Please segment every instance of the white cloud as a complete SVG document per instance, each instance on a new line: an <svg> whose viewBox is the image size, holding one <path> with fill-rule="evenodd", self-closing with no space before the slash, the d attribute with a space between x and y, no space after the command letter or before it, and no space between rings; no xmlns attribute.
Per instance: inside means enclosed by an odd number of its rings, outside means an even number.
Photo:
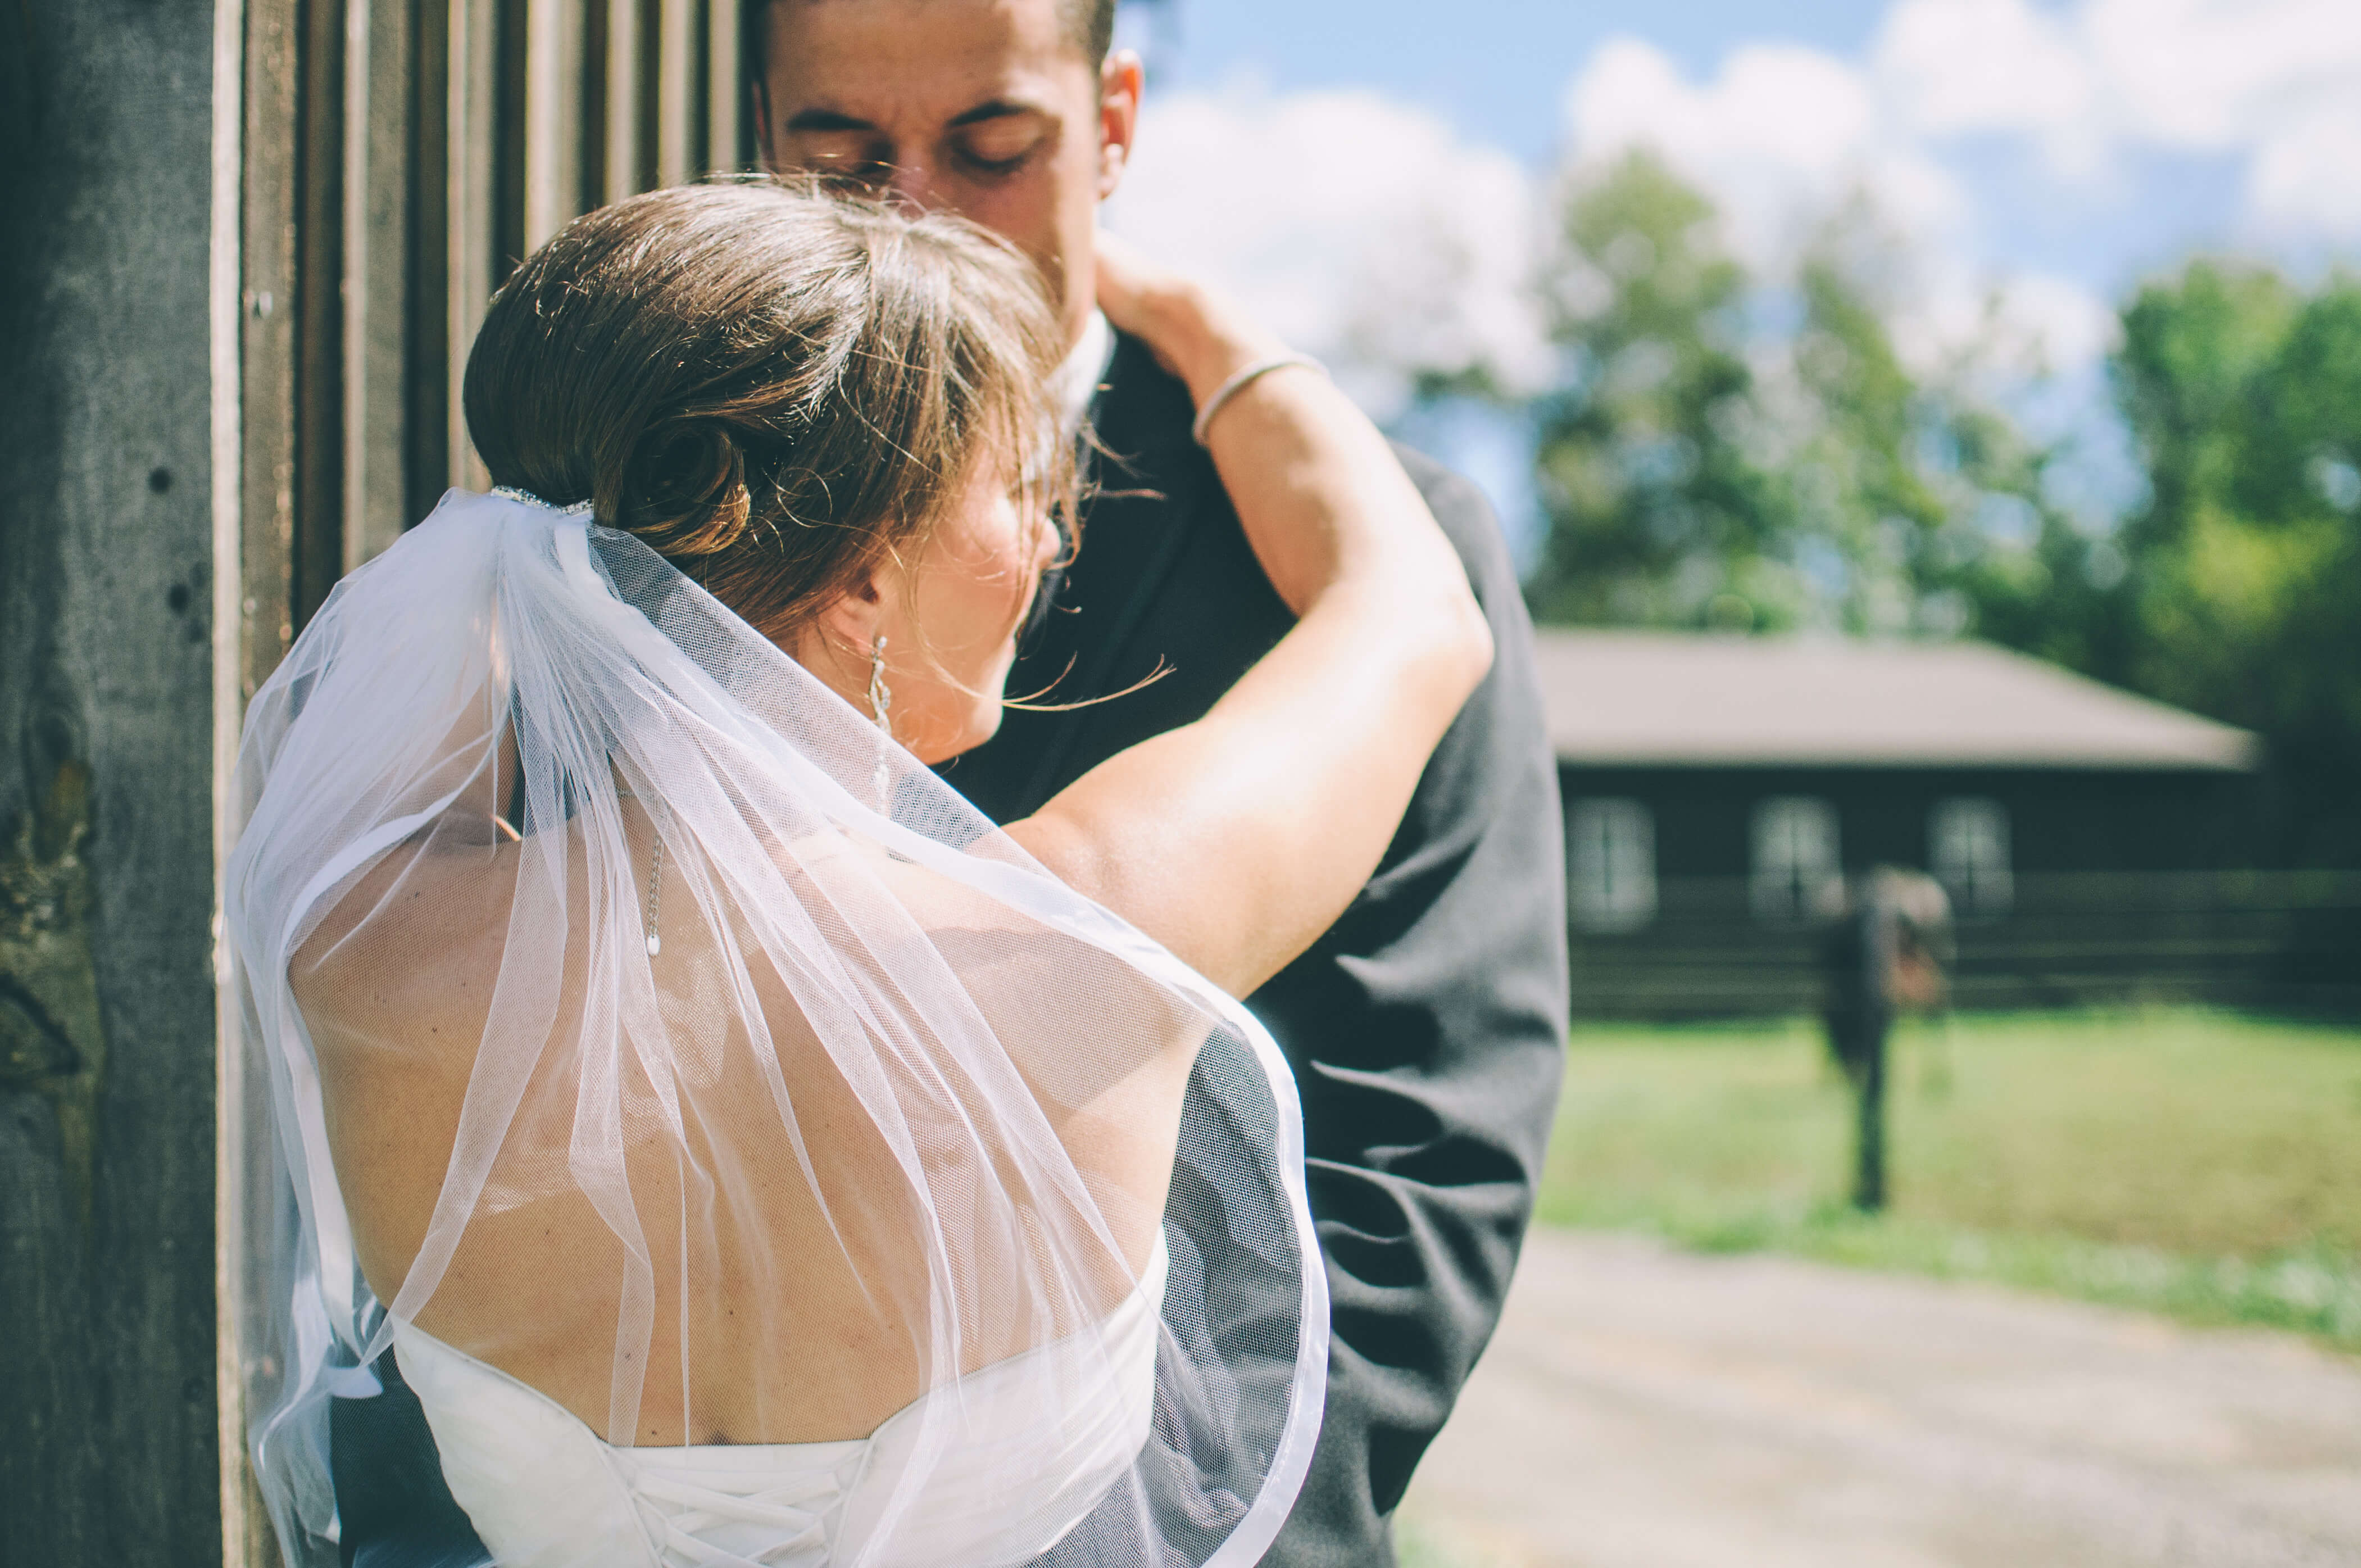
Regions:
<svg viewBox="0 0 2361 1568"><path fill-rule="evenodd" d="M2054 170L2074 176L2092 173L2101 158L2098 84L2088 57L2065 22L2020 0L1907 0L1889 12L1872 51L1869 68L1888 118L1894 126L1927 137L1993 133L2027 135L2040 142Z"/></svg>
<svg viewBox="0 0 2361 1568"><path fill-rule="evenodd" d="M1857 191L1869 194L1887 218L1913 234L1948 228L1962 213L1960 193L1949 176L1923 154L1888 135L1869 82L1861 71L1823 51L1790 46L1749 46L1734 52L1712 82L1692 85L1654 46L1627 38L1602 46L1570 86L1566 103L1571 157L1576 167L1604 163L1636 147L1649 147L1712 194L1730 218L1741 252L1759 264L1779 266L1823 217Z"/></svg>
<svg viewBox="0 0 2361 1568"><path fill-rule="evenodd" d="M1533 250L1532 180L1506 153L1462 142L1441 119L1366 91L1277 93L1244 83L1216 93L1187 92L1148 101L1131 168L1108 215L1110 224L1164 259L1230 291L1282 335L1329 361L1345 385L1382 419L1400 411L1415 374L1485 368L1511 387L1532 386L1548 370L1545 349L1525 291Z"/></svg>
<svg viewBox="0 0 2361 1568"><path fill-rule="evenodd" d="M1872 68L1896 117L1918 130L1935 134L1999 130L2046 132L2081 121L2092 108L2092 82L2085 61L2061 22L2019 0L1910 0L1889 12L1872 53Z"/></svg>
<svg viewBox="0 0 2361 1568"><path fill-rule="evenodd" d="M2124 133L2162 146L2197 150L2237 150L2268 138L2276 127L2308 112L2318 101L2361 92L2361 8L2348 0L2086 0L2075 17L2079 32Z"/></svg>
<svg viewBox="0 0 2361 1568"><path fill-rule="evenodd" d="M2020 0L1902 0L1888 13L1869 63L1896 127L1930 140L1984 132L2034 137L2059 171L2085 177L2102 171L2113 155L2137 148L2230 156L2245 161L2248 216L2282 236L2347 237L2361 233L2361 162L2343 155L2361 87L2361 6L2353 0L2085 0L2069 13L2044 12Z"/></svg>
<svg viewBox="0 0 2361 1568"><path fill-rule="evenodd" d="M2361 238L2361 86L2354 93L2278 127L2257 150L2251 168L2248 187L2250 211L2258 226L2270 235L2300 240L2316 236L2348 240Z"/></svg>
<svg viewBox="0 0 2361 1568"><path fill-rule="evenodd" d="M2105 310L2088 291L2061 279L1996 276L1977 265L1980 214L1950 168L1960 137L2015 138L2038 154L2070 200L2090 201L2127 153L2210 154L2241 160L2249 237L2296 245L2361 238L2361 0L2085 0L2063 9L2022 0L1896 0L1861 59L1796 47L1753 43L1733 50L1710 78L1693 82L1654 46L1627 37L1600 47L1567 89L1568 159L1578 169L1646 144L1708 192L1729 215L1740 253L1759 269L1782 269L1803 236L1854 191L1865 193L1899 236L1917 271L1904 292L1917 302L1899 327L1904 348L1923 364L1970 338L1997 291L2004 325L2030 337L2057 369L2086 366L2109 342Z"/></svg>

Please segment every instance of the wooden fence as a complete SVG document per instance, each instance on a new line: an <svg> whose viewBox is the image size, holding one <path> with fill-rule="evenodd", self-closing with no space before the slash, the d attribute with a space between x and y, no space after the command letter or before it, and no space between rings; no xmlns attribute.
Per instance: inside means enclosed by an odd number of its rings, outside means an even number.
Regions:
<svg viewBox="0 0 2361 1568"><path fill-rule="evenodd" d="M2361 1012L2361 872L2232 872L2018 874L2010 914L1960 922L1952 976L1954 1005L1977 1009L2050 1008L2158 1001L2312 1012ZM1745 878L1667 879L1658 887L1655 916L1639 930L1572 933L1576 1014L1601 1018L1695 1018L1812 1013L1821 1004L1820 928L1805 921L1767 921L1753 912Z"/></svg>

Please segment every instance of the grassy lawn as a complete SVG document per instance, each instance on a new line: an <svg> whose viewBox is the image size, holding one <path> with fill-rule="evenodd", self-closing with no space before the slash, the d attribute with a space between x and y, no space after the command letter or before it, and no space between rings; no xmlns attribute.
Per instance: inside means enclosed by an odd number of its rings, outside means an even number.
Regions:
<svg viewBox="0 0 2361 1568"><path fill-rule="evenodd" d="M1889 1139L1892 1212L1868 1220L1843 1205L1850 1162L1850 1099L1812 1025L1801 1022L1736 1026L1577 1026L1539 1212L1546 1223L1645 1229L1703 1249L1767 1248L1849 1264L1986 1279L2171 1313L2191 1321L2290 1327L2361 1352L2361 1031L2182 1009L2116 1013L1970 1015L1897 1028Z"/></svg>

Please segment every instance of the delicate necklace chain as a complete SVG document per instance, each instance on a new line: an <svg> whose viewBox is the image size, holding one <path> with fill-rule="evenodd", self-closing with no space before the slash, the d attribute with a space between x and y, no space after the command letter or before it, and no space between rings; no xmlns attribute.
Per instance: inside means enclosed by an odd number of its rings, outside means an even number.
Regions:
<svg viewBox="0 0 2361 1568"><path fill-rule="evenodd" d="M645 915L646 933L646 951L651 958L661 952L660 919L662 882L665 855L665 845L660 830L655 830L653 819L651 816L651 826L655 834Z"/></svg>
<svg viewBox="0 0 2361 1568"><path fill-rule="evenodd" d="M661 890L665 856L665 843L656 821L654 812L648 813L653 842L651 872L644 912L646 952L652 958L660 955ZM634 791L619 785L616 792L620 798L639 799Z"/></svg>

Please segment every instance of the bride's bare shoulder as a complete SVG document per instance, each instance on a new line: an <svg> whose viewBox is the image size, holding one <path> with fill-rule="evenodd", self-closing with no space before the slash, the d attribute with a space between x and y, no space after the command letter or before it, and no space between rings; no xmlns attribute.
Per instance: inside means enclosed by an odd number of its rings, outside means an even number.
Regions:
<svg viewBox="0 0 2361 1568"><path fill-rule="evenodd" d="M390 850L329 894L313 926L290 956L288 981L316 1037L355 1030L380 1037L388 1031L447 1039L453 1013L481 1014L487 1008L510 924L521 857L514 843L469 824L442 821Z"/></svg>

